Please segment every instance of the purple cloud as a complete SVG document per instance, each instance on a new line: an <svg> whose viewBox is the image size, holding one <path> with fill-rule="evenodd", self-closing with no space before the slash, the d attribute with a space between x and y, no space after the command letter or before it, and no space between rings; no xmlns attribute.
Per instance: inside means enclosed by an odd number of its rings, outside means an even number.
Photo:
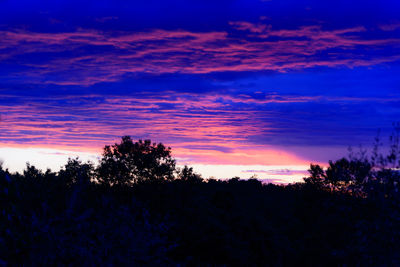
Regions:
<svg viewBox="0 0 400 267"><path fill-rule="evenodd" d="M296 29L283 29L275 30L269 25L260 23L254 24L247 22L231 22L232 31L196 32L181 30L165 30L157 29L145 32L124 32L112 33L96 30L84 30L62 33L45 33L16 30L0 31L0 48L3 52L0 58L0 63L17 62L28 69L9 74L16 77L23 76L27 79L34 82L54 83L62 85L90 85L95 83L116 81L131 73L194 73L260 71L275 71L282 72L319 66L334 67L343 66L351 68L359 66L370 66L399 60L400 56L394 53L388 54L371 54L370 49L399 49L400 38L365 38L365 33L369 31L364 27L356 27L332 30L324 30L320 25L300 27ZM41 53L46 53L46 58L34 56ZM389 26L384 26L385 30L390 30Z"/></svg>

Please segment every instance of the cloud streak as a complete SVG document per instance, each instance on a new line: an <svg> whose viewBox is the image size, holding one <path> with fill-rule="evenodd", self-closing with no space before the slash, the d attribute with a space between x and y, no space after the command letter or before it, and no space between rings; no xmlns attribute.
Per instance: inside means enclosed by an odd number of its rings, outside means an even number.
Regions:
<svg viewBox="0 0 400 267"><path fill-rule="evenodd" d="M245 143L249 135L260 134L261 127L257 126L260 114L250 109L235 110L227 104L216 102L217 97L196 97L192 95L174 96L171 92L168 97L156 96L114 97L107 97L95 96L71 98L65 102L64 98L41 100L36 102L31 100L21 105L1 105L1 109L6 111L4 118L0 126L0 142L4 146L15 145L49 147L57 147L69 150L73 148L94 151L104 145L112 142L122 135L129 134L137 138L149 138L166 143L174 147L174 155L187 164L195 162L218 164L275 164L293 162L303 162L290 154L259 146L249 145ZM79 101L80 105L69 106L68 101L75 103ZM64 104L59 103L63 99Z"/></svg>
<svg viewBox="0 0 400 267"><path fill-rule="evenodd" d="M369 66L400 60L399 54L373 54L370 50L378 49L382 50L390 48L398 51L400 38L365 38L365 34L368 30L364 27L358 27L330 30L326 30L318 25L300 27L296 29L274 29L269 25L260 23L256 24L242 21L230 22L231 29L226 31L204 32L193 32L185 30L168 30L156 29L145 32L108 32L96 30L79 30L75 32L45 33L16 30L0 31L0 64L17 63L22 69L9 74L18 77L23 77L31 81L69 85L89 85L101 82L112 82L132 73L150 73L154 74L171 73L196 73L258 71L273 71L282 72L319 66L335 67L340 66L350 67ZM383 31L397 28L384 25Z"/></svg>
<svg viewBox="0 0 400 267"><path fill-rule="evenodd" d="M0 22L0 147L8 151L26 151L46 148L50 151L84 151L99 155L102 146L118 141L121 135L130 135L134 138L148 138L171 146L180 163L198 166L205 173L210 169L250 176L252 172L274 178L294 176L300 179L305 166L311 161L325 161L344 154L348 145L368 144L379 127L386 130L400 115L399 86L400 37L397 16L388 5L385 10L390 16L381 17L382 12L366 18L353 12L360 4L340 4L333 7L326 3L313 3L307 11L302 1L294 1L287 9L278 1L236 4L226 3L204 3L204 11L196 4L179 1L180 10L173 8L163 14L155 12L153 4L139 3L127 4L125 9L114 3L116 12L100 11L92 5L81 3L80 16L71 17L66 9L48 5L48 13L30 14L32 5L13 6L14 12L1 11ZM205 17L210 18L208 26L202 22ZM288 22L287 14L294 15ZM68 3L74 9L77 3Z"/></svg>
<svg viewBox="0 0 400 267"><path fill-rule="evenodd" d="M374 99L355 97L302 96L290 95L267 94L262 97L233 93L218 94L186 93L164 91L150 93L143 92L132 95L70 95L27 97L8 95L4 94L0 103L2 118L0 125L0 145L5 146L31 146L100 152L100 148L117 140L121 135L130 135L137 139L150 138L172 146L175 155L182 164L200 163L205 164L278 165L299 164L307 164L309 160L278 146L284 144L302 144L308 139L316 145L320 129L325 122L317 118L309 119L310 116L315 116L313 110L307 111L304 105L316 106L326 102L324 109L336 109L337 106L361 104L380 101L384 105L396 105L393 99ZM294 114L286 109L298 105L300 111ZM336 138L325 133L322 140ZM300 129L305 127L315 133L305 133Z"/></svg>

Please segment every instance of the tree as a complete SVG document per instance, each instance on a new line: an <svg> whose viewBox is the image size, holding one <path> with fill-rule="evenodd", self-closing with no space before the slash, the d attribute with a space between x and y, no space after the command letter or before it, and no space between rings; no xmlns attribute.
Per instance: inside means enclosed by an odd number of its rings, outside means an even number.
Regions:
<svg viewBox="0 0 400 267"><path fill-rule="evenodd" d="M59 178L63 180L67 185L71 185L77 183L87 183L91 182L91 181L94 176L94 168L93 163L90 162L84 163L78 158L73 159L69 158L67 163L59 172Z"/></svg>
<svg viewBox="0 0 400 267"><path fill-rule="evenodd" d="M305 183L309 185L311 185L318 188L322 187L326 177L325 174L325 172L321 166L317 164L312 164L311 163L310 168L308 171L310 174L310 176L306 178L304 178Z"/></svg>
<svg viewBox="0 0 400 267"><path fill-rule="evenodd" d="M187 167L189 166L185 165L184 168L178 171L178 178L184 181L197 182L201 182L203 179L200 174L198 174L194 172L192 167Z"/></svg>
<svg viewBox="0 0 400 267"><path fill-rule="evenodd" d="M175 161L172 157L170 147L166 147L161 143L153 143L149 140L140 140L137 142L133 142L130 136L124 136L119 144L115 144L111 146L105 146L98 170L99 182L108 183L112 185L119 184L130 184L143 181L166 180L170 180L174 179Z"/></svg>
<svg viewBox="0 0 400 267"><path fill-rule="evenodd" d="M23 176L27 179L33 182L38 182L44 179L44 172L43 174L42 170L38 169L34 166L27 162L26 164L26 168L23 172Z"/></svg>
<svg viewBox="0 0 400 267"><path fill-rule="evenodd" d="M311 164L309 170L310 176L304 179L305 183L309 185L320 188L326 186L330 188L343 189L348 189L357 190L361 188L373 175L372 170L372 166L367 159L352 159L342 158L335 161L329 161L329 165L325 171L321 166L317 165Z"/></svg>
<svg viewBox="0 0 400 267"><path fill-rule="evenodd" d="M333 162L329 160L329 166L326 171L325 176L326 174L326 181L335 185L344 184L344 185L353 184L360 184L366 181L370 175L372 167L370 163L366 159L365 161L361 160L350 160L343 158Z"/></svg>

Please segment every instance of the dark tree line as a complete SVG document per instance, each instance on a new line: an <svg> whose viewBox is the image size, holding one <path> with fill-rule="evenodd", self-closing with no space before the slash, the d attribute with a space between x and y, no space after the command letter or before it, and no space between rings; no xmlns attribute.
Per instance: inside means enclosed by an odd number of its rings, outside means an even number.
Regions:
<svg viewBox="0 0 400 267"><path fill-rule="evenodd" d="M145 265L225 265L290 266L296 265L317 266L339 266L400 265L400 162L399 129L395 127L387 153L381 153L381 143L378 138L371 153L361 150L344 158L329 162L327 167L311 164L308 177L301 183L286 185L265 184L256 179L242 180L237 177L228 180L204 179L190 167L177 168L169 147L146 140L134 142L129 136L122 137L121 142L104 148L98 165L72 158L57 172L39 170L28 163L23 173L12 173L0 166L0 265L80 265L116 265L120 266Z"/></svg>
<svg viewBox="0 0 400 267"><path fill-rule="evenodd" d="M309 172L310 176L304 179L305 183L322 189L337 190L353 194L376 199L390 199L400 204L400 124L395 124L393 132L389 139L389 149L385 153L381 153L382 143L378 135L377 136L372 150L369 154L367 150L360 149L359 153L354 153L351 149L348 158L344 158L334 161L329 161L329 166L325 169L318 165L311 164Z"/></svg>

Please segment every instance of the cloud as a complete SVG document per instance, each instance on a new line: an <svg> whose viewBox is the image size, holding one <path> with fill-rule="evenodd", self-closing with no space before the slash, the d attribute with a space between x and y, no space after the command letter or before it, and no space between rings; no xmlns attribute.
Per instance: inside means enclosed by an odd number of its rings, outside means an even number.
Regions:
<svg viewBox="0 0 400 267"><path fill-rule="evenodd" d="M218 164L238 163L245 164L273 164L293 162L303 162L294 156L269 147L246 144L249 137L260 135L270 127L260 119L267 114L256 110L254 105L263 105L273 103L286 103L306 100L289 96L273 97L263 100L252 99L248 96L219 95L167 92L160 93L143 93L132 96L103 96L99 95L55 96L27 97L23 99L19 96L19 102L8 101L0 102L0 107L3 113L3 120L0 125L0 143L7 145L44 146L52 148L57 147L68 150L74 148L92 151L99 150L103 145L111 143L123 135L131 135L135 138L149 138L163 142L174 147L174 154L184 162L198 162ZM244 105L238 109L237 104ZM11 100L13 96L6 96Z"/></svg>
<svg viewBox="0 0 400 267"><path fill-rule="evenodd" d="M370 123L377 118L373 112L359 118L364 112L365 103L374 103L380 107L395 108L397 104L396 99L329 96L318 95L306 96L273 93L249 94L234 92L186 93L170 91L138 92L133 94L117 95L100 95L96 94L82 95L69 95L71 94L29 96L5 94L1 95L0 106L2 117L0 124L0 145L44 147L97 152L105 145L115 142L123 135L130 135L136 139L151 139L172 146L174 155L183 163L232 164L254 165L307 164L309 158L318 159L316 151L309 148L292 149L300 144L320 147L329 144L336 143L342 147L352 143L352 137L359 141L361 133L355 135L354 130L347 128L336 131L337 127L347 123Z"/></svg>
<svg viewBox="0 0 400 267"><path fill-rule="evenodd" d="M248 173L253 173L258 174L260 173L274 175L286 175L290 176L295 175L306 175L307 173L307 171L303 169L297 169L299 170L293 169L273 169L265 170L262 169L258 170L244 170L241 172Z"/></svg>
<svg viewBox="0 0 400 267"><path fill-rule="evenodd" d="M294 29L273 29L270 25L243 21L230 22L232 29L228 31L198 32L183 30L169 30L155 29L144 32L110 32L80 29L74 32L46 33L15 30L0 31L0 64L17 64L18 67L11 70L5 69L7 76L20 80L41 83L50 83L62 85L83 85L88 86L96 83L117 81L131 73L149 73L153 74L174 73L197 73L259 71L270 71L283 72L320 66L333 67L342 66L346 67L369 66L400 60L400 56L392 51L399 49L399 38L365 38L366 28L360 27L326 30L318 25L301 27ZM390 50L391 54L379 53L371 53L371 49ZM384 26L384 30L390 26Z"/></svg>
<svg viewBox="0 0 400 267"><path fill-rule="evenodd" d="M384 31L394 31L400 29L400 22L395 22L397 23L386 24L380 25L379 28Z"/></svg>
<svg viewBox="0 0 400 267"><path fill-rule="evenodd" d="M0 108L1 112L0 133L0 146L44 147L99 152L102 146L117 141L120 136L127 134L136 138L149 138L172 146L175 155L182 162L189 163L262 165L304 163L318 153L308 147L343 146L371 139L370 131L396 119L399 113L397 80L394 73L383 69L387 76L371 79L377 72L358 72L354 70L345 77L341 71L334 77L320 76L315 67L331 68L341 66L347 68L369 67L398 60L398 38L384 38L386 27L374 38L368 35L369 29L362 27L353 27L329 30L317 25L277 30L266 24L235 21L230 23L231 28L225 31L201 32L156 29L140 32L111 32L83 29L72 32L45 33L21 30L0 31ZM306 77L300 77L294 71L313 67L315 72ZM253 73L251 78L237 78L244 72ZM260 72L270 71L265 77ZM300 144L307 148L295 149Z"/></svg>
<svg viewBox="0 0 400 267"><path fill-rule="evenodd" d="M247 30L254 33L263 33L270 29L272 27L269 25L262 24L260 23L256 24L248 22L242 21L237 21L235 22L230 22L229 24L238 30Z"/></svg>

